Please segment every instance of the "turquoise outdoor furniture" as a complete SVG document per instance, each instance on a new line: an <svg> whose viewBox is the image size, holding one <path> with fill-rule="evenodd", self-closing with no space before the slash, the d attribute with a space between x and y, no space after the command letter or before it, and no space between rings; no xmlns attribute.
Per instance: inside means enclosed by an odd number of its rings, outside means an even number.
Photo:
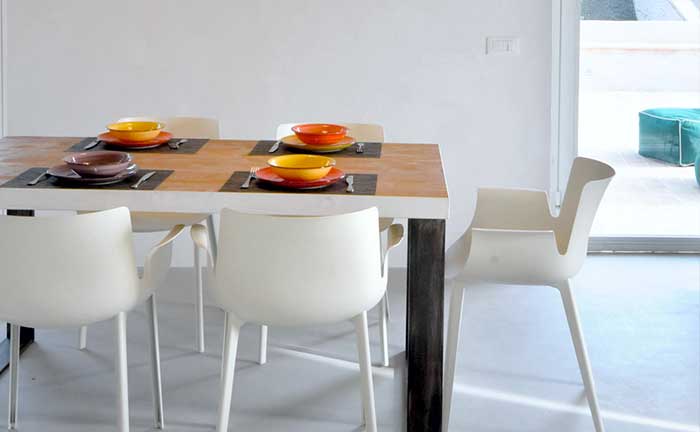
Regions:
<svg viewBox="0 0 700 432"><path fill-rule="evenodd" d="M695 163L695 172L696 180L699 186L700 186L700 148L698 152L697 150L697 157Z"/></svg>
<svg viewBox="0 0 700 432"><path fill-rule="evenodd" d="M643 156L660 160L682 166L689 166L695 164L698 152L700 152L700 109L680 108L655 108L639 112L639 153Z"/></svg>

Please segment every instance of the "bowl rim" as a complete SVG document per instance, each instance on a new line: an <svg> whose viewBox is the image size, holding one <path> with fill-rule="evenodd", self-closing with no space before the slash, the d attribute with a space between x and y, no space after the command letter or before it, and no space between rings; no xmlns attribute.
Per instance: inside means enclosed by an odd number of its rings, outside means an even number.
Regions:
<svg viewBox="0 0 700 432"><path fill-rule="evenodd" d="M116 160L112 162L98 165L101 166L105 166L116 165L126 163L130 163L133 159L131 153L116 151L105 150L101 151L91 152L89 151L85 152L73 153L64 157L63 160L67 165L88 166L95 166L87 162L80 162L73 160L75 157L88 156L97 156L106 154L111 155L119 155L121 156L120 160Z"/></svg>
<svg viewBox="0 0 700 432"><path fill-rule="evenodd" d="M342 125L330 123L304 123L295 125L290 129L296 134L302 134L318 136L339 135L347 135L348 129L347 127ZM323 127L331 126L329 127L339 128L340 130L336 132L322 133L308 132L300 131L297 129L310 126Z"/></svg>
<svg viewBox="0 0 700 432"><path fill-rule="evenodd" d="M268 166L275 168L283 169L296 170L307 170L327 168L333 168L336 164L336 160L332 158L324 156L319 155L295 154L291 154L287 155L283 155L277 156L270 158L267 162ZM289 167L276 165L275 162L280 159L285 159L291 157L298 157L301 156L311 159L324 160L324 164L322 165L310 167Z"/></svg>
<svg viewBox="0 0 700 432"><path fill-rule="evenodd" d="M158 130L159 131L165 128L165 124L157 121L126 121L124 122L116 122L108 124L106 127L110 132L122 132L129 133L150 132ZM149 129L138 130L134 130L114 129L113 126L123 124L134 124L136 123L156 125Z"/></svg>

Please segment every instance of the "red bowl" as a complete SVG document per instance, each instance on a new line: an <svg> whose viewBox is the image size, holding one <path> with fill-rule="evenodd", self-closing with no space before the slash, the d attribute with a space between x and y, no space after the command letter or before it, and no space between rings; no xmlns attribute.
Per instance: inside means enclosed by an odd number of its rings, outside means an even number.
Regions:
<svg viewBox="0 0 700 432"><path fill-rule="evenodd" d="M307 144L317 145L334 144L342 140L347 135L347 128L341 125L327 124L303 124L292 127L292 130L301 141Z"/></svg>

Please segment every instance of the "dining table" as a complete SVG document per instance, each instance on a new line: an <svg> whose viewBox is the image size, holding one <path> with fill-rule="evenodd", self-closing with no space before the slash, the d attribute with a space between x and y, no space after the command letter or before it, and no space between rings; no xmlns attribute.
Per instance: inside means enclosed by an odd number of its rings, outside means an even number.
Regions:
<svg viewBox="0 0 700 432"><path fill-rule="evenodd" d="M187 143L176 149L130 151L136 164L144 171L154 171L159 174L137 189L122 186L60 185L49 178L29 187L26 180L61 162L66 155L80 150L92 137L26 137L14 136L0 139L0 205L9 215L32 216L36 210L99 210L125 206L132 211L200 213L215 214L226 208L251 213L303 216L338 214L373 207L378 209L380 217L407 219L406 337L405 356L399 376L403 377L405 430L412 432L434 432L442 430L445 224L449 214L449 200L440 147L436 144L368 143L368 155L345 152L331 155L341 170L366 183L351 194L345 188L313 191L289 191L260 188L241 189L239 183L251 169L265 167L270 154L257 148L273 141L257 140L204 140L188 150ZM33 329L23 328L20 338L24 346L34 339Z"/></svg>

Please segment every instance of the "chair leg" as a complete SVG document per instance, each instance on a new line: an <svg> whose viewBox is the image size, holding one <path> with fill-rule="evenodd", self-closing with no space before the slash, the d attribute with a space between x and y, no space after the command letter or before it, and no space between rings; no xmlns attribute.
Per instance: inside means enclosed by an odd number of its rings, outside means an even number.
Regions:
<svg viewBox="0 0 700 432"><path fill-rule="evenodd" d="M262 365L266 364L267 360L267 354L268 326L264 325L260 325L259 349L259 353L258 364Z"/></svg>
<svg viewBox="0 0 700 432"><path fill-rule="evenodd" d="M9 391L8 424L8 430L15 430L17 425L18 401L18 383L19 361L20 337L20 327L17 325L11 324L10 329L10 355L9 370L10 374Z"/></svg>
<svg viewBox="0 0 700 432"><path fill-rule="evenodd" d="M161 367L159 345L159 336L157 310L155 295L152 295L147 302L147 317L150 335L150 357L151 367L152 389L154 407L155 425L156 429L164 429L164 418L163 401L162 382Z"/></svg>
<svg viewBox="0 0 700 432"><path fill-rule="evenodd" d="M391 312L390 307L388 294L388 290L387 290L384 295L382 302L384 303L386 312L386 318L388 322L391 322Z"/></svg>
<svg viewBox="0 0 700 432"><path fill-rule="evenodd" d="M221 358L222 360L220 374L220 382L224 381L223 380L225 363L223 361L226 354L227 348L227 338L226 329L228 328L229 316L228 312L224 311L224 324L223 328L224 330L224 334L222 344L222 351Z"/></svg>
<svg viewBox="0 0 700 432"><path fill-rule="evenodd" d="M81 350L85 350L87 346L87 326L81 326L79 332L79 349Z"/></svg>
<svg viewBox="0 0 700 432"><path fill-rule="evenodd" d="M443 404L443 421L444 429L448 430L453 395L454 381L460 333L463 304L463 300L465 288L455 284L452 289L449 312L445 360Z"/></svg>
<svg viewBox="0 0 700 432"><path fill-rule="evenodd" d="M389 365L388 335L387 321L388 321L387 306L386 296L380 302L379 320L380 340L382 354L381 366L388 367Z"/></svg>
<svg viewBox="0 0 700 432"><path fill-rule="evenodd" d="M197 322L195 331L196 333L196 351L203 353L205 352L204 332L204 317L203 294L203 288L202 271L200 259L201 254L198 247L194 244L194 264L196 284L196 297L195 301L196 313L196 320Z"/></svg>
<svg viewBox="0 0 700 432"><path fill-rule="evenodd" d="M214 223L214 219L212 214L207 216L207 231L209 238L209 242L212 256L215 261L218 255L218 246L216 236L216 231Z"/></svg>
<svg viewBox="0 0 700 432"><path fill-rule="evenodd" d="M354 318L355 330L356 329L358 353L361 376L361 380L363 409L365 418L365 432L376 432L377 428L372 373L372 369L369 343L367 313L363 312Z"/></svg>
<svg viewBox="0 0 700 432"><path fill-rule="evenodd" d="M228 312L225 331L224 352L222 360L222 368L223 372L221 382L219 408L218 415L217 432L226 432L228 428L231 402L234 378L235 365L240 328L242 324Z"/></svg>
<svg viewBox="0 0 700 432"><path fill-rule="evenodd" d="M560 292L565 310L569 327L585 389L587 398L592 415L596 432L604 432L604 427L596 395L594 382L591 368L580 323L579 317L572 290L570 281L566 281L556 286Z"/></svg>
<svg viewBox="0 0 700 432"><path fill-rule="evenodd" d="M117 423L119 432L129 432L129 413L128 390L128 371L127 356L126 333L126 312L120 312L115 318L115 363L117 383L117 408L118 414Z"/></svg>

